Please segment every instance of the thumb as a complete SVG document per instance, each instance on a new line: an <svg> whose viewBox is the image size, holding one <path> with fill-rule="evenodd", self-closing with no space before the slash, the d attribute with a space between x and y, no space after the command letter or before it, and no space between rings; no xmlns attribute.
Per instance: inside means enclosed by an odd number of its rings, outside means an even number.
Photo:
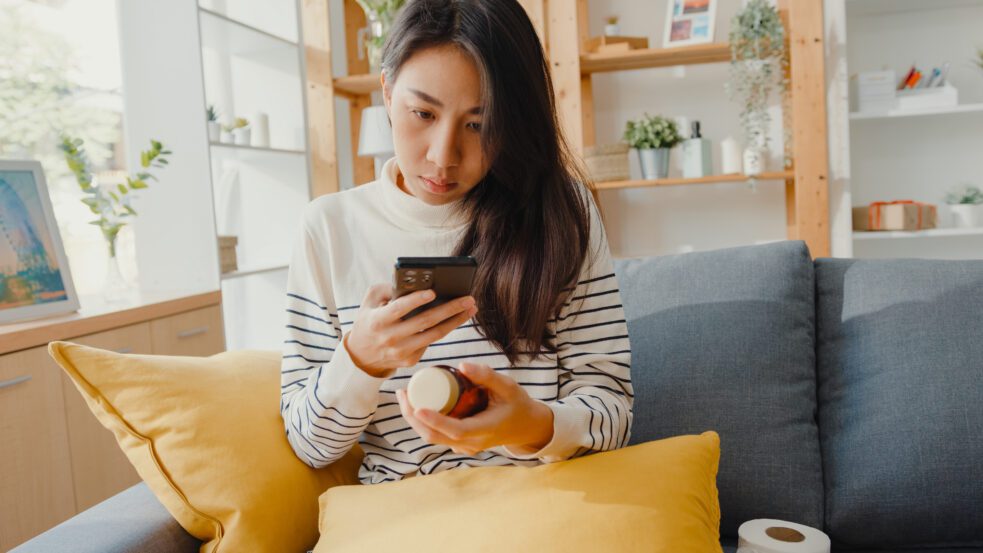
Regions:
<svg viewBox="0 0 983 553"><path fill-rule="evenodd" d="M386 284L377 284L370 287L363 298L362 307L374 308L383 305L391 299L392 293L391 287Z"/></svg>
<svg viewBox="0 0 983 553"><path fill-rule="evenodd" d="M487 365L463 362L459 364L458 369L470 380L475 384L482 386L501 396L505 396L509 395L515 383L512 379L506 376L499 374Z"/></svg>

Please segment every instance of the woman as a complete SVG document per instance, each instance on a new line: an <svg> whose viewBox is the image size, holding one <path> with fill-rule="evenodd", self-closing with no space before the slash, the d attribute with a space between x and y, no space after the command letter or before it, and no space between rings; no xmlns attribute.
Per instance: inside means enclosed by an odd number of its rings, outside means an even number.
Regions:
<svg viewBox="0 0 983 553"><path fill-rule="evenodd" d="M357 441L366 454L358 476L363 483L378 483L465 466L537 465L628 445L633 405L628 334L608 248L596 210L558 130L548 66L532 24L516 0L413 0L400 12L384 48L382 80L384 101L392 124L395 152L376 181L313 201L304 212L302 237L295 248L288 279L286 336L282 367L281 408L289 441L298 456L312 467L322 467L344 456ZM393 300L391 286L393 265L398 256L473 255L478 262L473 295L438 306L403 322L400 316L433 299L423 290ZM419 366L454 363L472 380L490 390L489 408L461 421L409 405L404 388Z"/></svg>

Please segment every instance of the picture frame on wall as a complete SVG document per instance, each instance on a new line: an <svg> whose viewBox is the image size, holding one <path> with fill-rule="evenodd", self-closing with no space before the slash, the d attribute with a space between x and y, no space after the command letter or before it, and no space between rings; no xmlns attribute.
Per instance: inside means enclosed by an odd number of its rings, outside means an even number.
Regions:
<svg viewBox="0 0 983 553"><path fill-rule="evenodd" d="M79 303L51 204L42 167L39 161L0 160L0 324L74 312L79 309Z"/></svg>
<svg viewBox="0 0 983 553"><path fill-rule="evenodd" d="M714 39L717 0L668 0L667 5L667 13L664 34L663 46L667 48L690 45L712 43Z"/></svg>

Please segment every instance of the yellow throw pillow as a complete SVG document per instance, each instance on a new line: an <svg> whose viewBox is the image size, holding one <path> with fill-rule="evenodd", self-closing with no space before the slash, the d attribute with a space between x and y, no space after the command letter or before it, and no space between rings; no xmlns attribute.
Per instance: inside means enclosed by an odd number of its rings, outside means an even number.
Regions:
<svg viewBox="0 0 983 553"><path fill-rule="evenodd" d="M120 354L65 342L51 342L49 352L70 376L101 423L111 431L143 480L183 528L203 542L202 553L275 552L306 552L317 541L318 496L329 487L341 484L355 485L362 452L357 446L344 458L324 469L314 470L298 459L288 444L279 410L280 353L252 351L227 352L208 357L188 357Z"/></svg>
<svg viewBox="0 0 983 553"><path fill-rule="evenodd" d="M320 537L314 553L397 551L413 553L526 551L599 552L720 552L719 535L720 516L716 478L719 460L719 436L712 431L698 435L679 436L532 468L514 466L459 468L432 475L370 486L336 486L320 496Z"/></svg>

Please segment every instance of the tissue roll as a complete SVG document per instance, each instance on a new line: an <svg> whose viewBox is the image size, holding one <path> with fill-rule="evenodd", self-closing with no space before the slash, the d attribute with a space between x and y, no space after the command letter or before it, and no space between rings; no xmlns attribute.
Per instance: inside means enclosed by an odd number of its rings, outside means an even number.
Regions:
<svg viewBox="0 0 983 553"><path fill-rule="evenodd" d="M744 523L739 527L738 553L830 553L831 545L829 537L820 530L796 523L771 519L756 519Z"/></svg>

